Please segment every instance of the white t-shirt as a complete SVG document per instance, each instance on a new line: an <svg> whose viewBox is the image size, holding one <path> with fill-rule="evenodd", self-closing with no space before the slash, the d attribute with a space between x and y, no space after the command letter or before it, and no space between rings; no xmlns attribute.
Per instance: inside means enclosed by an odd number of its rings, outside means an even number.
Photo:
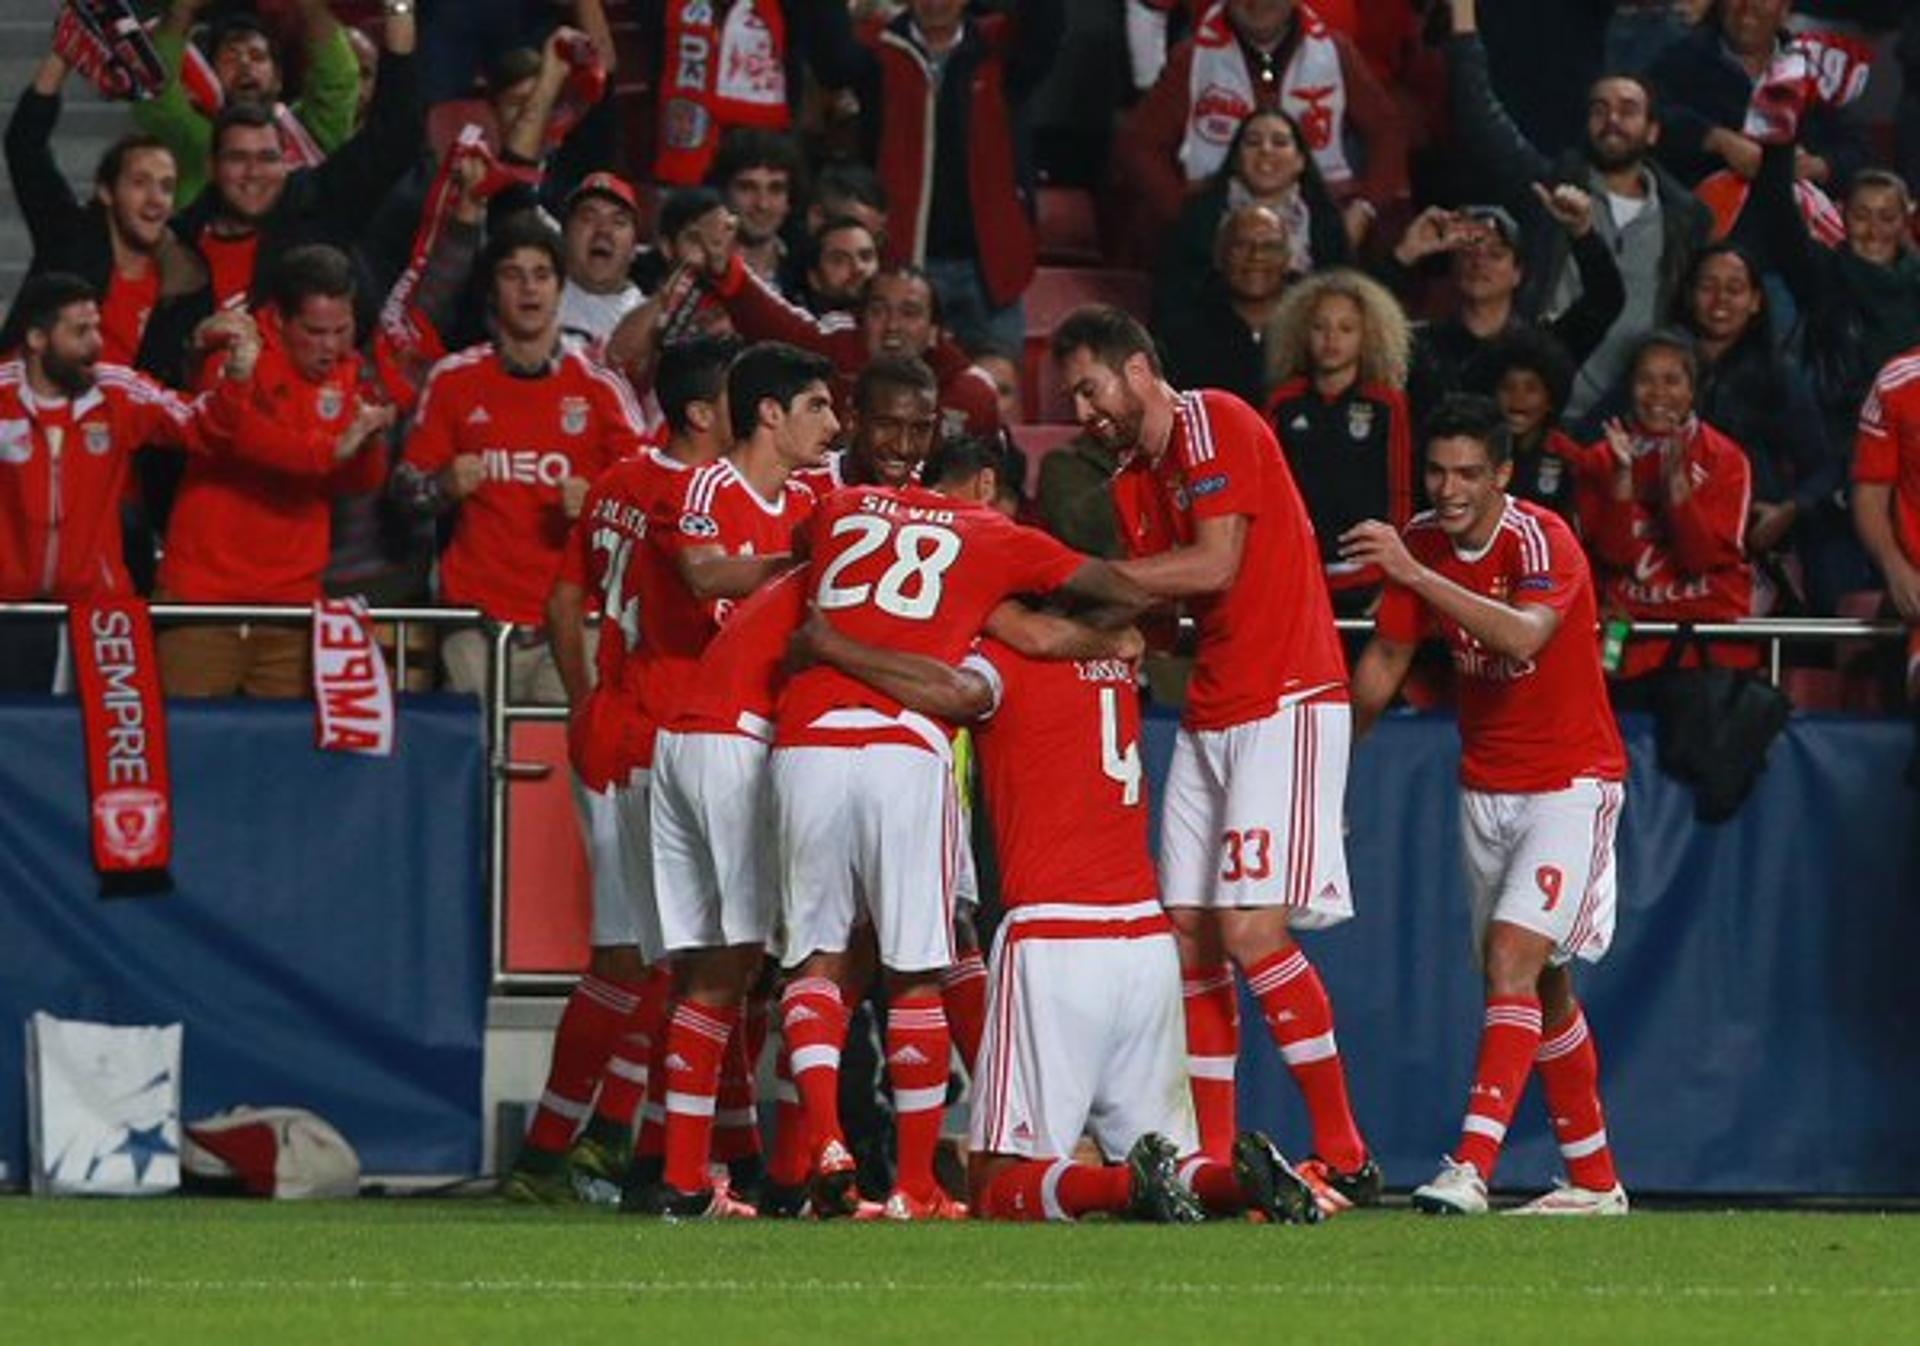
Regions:
<svg viewBox="0 0 1920 1346"><path fill-rule="evenodd" d="M630 283L622 289L608 294L590 293L569 280L563 288L559 312L560 327L563 332L580 336L596 347L604 343L622 318L645 301L645 295L638 287Z"/></svg>

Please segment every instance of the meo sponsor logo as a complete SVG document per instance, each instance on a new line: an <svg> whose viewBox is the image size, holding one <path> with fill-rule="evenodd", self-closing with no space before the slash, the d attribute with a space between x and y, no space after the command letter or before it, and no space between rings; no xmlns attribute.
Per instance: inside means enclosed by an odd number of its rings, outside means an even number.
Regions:
<svg viewBox="0 0 1920 1346"><path fill-rule="evenodd" d="M571 474L571 463L567 455L553 451L488 449L481 452L485 479L520 484L558 486Z"/></svg>

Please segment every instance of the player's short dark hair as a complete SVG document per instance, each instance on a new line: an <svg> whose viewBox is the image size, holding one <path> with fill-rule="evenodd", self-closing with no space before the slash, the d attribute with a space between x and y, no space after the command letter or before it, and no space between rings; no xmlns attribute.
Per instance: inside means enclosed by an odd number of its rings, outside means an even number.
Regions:
<svg viewBox="0 0 1920 1346"><path fill-rule="evenodd" d="M170 146L157 136L141 132L131 132L116 139L101 156L96 166L94 180L96 187L112 190L125 170L127 161L134 154L150 151L164 151L177 164L177 157Z"/></svg>
<svg viewBox="0 0 1920 1346"><path fill-rule="evenodd" d="M662 352L654 375L654 392L669 426L676 434L685 434L692 428L686 414L694 402L716 403L726 387L730 366L744 348L738 338L731 336L700 336L667 345Z"/></svg>
<svg viewBox="0 0 1920 1346"><path fill-rule="evenodd" d="M277 67L281 62L280 52L271 31L258 15L249 11L237 10L224 13L210 28L205 47L210 58L216 56L223 47L238 39L258 37L264 41Z"/></svg>
<svg viewBox="0 0 1920 1346"><path fill-rule="evenodd" d="M211 153L218 157L226 135L234 127L279 130L270 110L252 102L227 103L213 118L210 142Z"/></svg>
<svg viewBox="0 0 1920 1346"><path fill-rule="evenodd" d="M948 438L937 444L923 466L922 479L927 486L937 489L973 480L983 471L991 468L1002 482L1007 478L1007 459L1000 442L993 438L963 435Z"/></svg>
<svg viewBox="0 0 1920 1346"><path fill-rule="evenodd" d="M502 49L484 65L483 80L487 94L494 96L513 86L538 75L542 62L540 52L530 47L519 46Z"/></svg>
<svg viewBox="0 0 1920 1346"><path fill-rule="evenodd" d="M68 272L44 272L27 278L16 297L13 309L22 332L31 331L48 332L58 323L61 312L72 305L87 302L100 302L99 289L79 276Z"/></svg>
<svg viewBox="0 0 1920 1346"><path fill-rule="evenodd" d="M657 219L657 231L659 239L670 240L695 221L724 205L721 195L713 188L701 186L679 189L668 194L661 205Z"/></svg>
<svg viewBox="0 0 1920 1346"><path fill-rule="evenodd" d="M1697 389L1699 382L1699 358L1697 344L1692 336L1681 328L1661 327L1646 333L1633 344L1627 366L1630 381L1646 356L1655 351L1670 351L1680 358L1688 373L1690 384Z"/></svg>
<svg viewBox="0 0 1920 1346"><path fill-rule="evenodd" d="M1155 375L1161 374L1161 363L1152 338L1143 325L1129 313L1115 306L1097 304L1080 307L1068 315L1056 329L1051 344L1052 359L1062 363L1078 350L1085 349L1103 364L1117 371L1134 355L1144 355Z"/></svg>
<svg viewBox="0 0 1920 1346"><path fill-rule="evenodd" d="M854 160L841 159L831 161L821 167L813 184L814 199L824 205L831 203L857 203L884 214L888 207L888 199L883 184L875 171L867 164Z"/></svg>
<svg viewBox="0 0 1920 1346"><path fill-rule="evenodd" d="M1539 377L1546 388L1555 414L1565 407L1577 371L1563 344L1549 332L1537 327L1520 326L1497 338L1486 355L1486 367L1491 371L1490 390L1497 392L1499 383L1507 373L1516 370L1528 371Z"/></svg>
<svg viewBox="0 0 1920 1346"><path fill-rule="evenodd" d="M491 285L498 267L512 254L523 249L537 250L547 255L557 275L564 275L565 267L563 245L560 234L547 225L535 212L528 210L514 213L489 238L479 266L479 274Z"/></svg>
<svg viewBox="0 0 1920 1346"><path fill-rule="evenodd" d="M323 244L309 244L290 249L275 261L267 281L266 295L281 315L290 316L297 312L308 298L316 296L352 299L355 288L355 273L352 261L337 248Z"/></svg>
<svg viewBox="0 0 1920 1346"><path fill-rule="evenodd" d="M937 326L944 320L939 293L930 276L924 268L913 263L901 262L882 267L869 283L868 292L870 297L874 282L889 278L902 278L921 283L927 291L929 302L929 314L932 322Z"/></svg>
<svg viewBox="0 0 1920 1346"><path fill-rule="evenodd" d="M1491 465L1497 468L1511 459L1511 438L1504 415L1493 398L1481 394L1456 392L1447 394L1427 417L1423 430L1424 442L1429 446L1441 439L1465 438L1480 442L1486 450Z"/></svg>
<svg viewBox="0 0 1920 1346"><path fill-rule="evenodd" d="M832 363L823 356L784 343L768 341L750 345L730 364L726 379L731 427L735 440L748 440L758 428L760 402L771 399L785 409L813 383L831 385L834 373Z"/></svg>
<svg viewBox="0 0 1920 1346"><path fill-rule="evenodd" d="M918 358L882 355L873 359L863 368L856 381L854 392L854 408L863 414L868 413L880 389L902 389L920 393L938 401L938 381L930 367Z"/></svg>
<svg viewBox="0 0 1920 1346"><path fill-rule="evenodd" d="M854 216L846 214L836 214L825 220L813 235L816 251L830 234L851 229L857 229L867 234L878 246L879 240L875 235L872 228L865 222Z"/></svg>
<svg viewBox="0 0 1920 1346"><path fill-rule="evenodd" d="M737 127L727 131L721 140L707 179L709 185L723 189L739 174L753 168L765 167L787 172L793 195L798 196L804 174L804 162L796 140L787 133L756 127Z"/></svg>

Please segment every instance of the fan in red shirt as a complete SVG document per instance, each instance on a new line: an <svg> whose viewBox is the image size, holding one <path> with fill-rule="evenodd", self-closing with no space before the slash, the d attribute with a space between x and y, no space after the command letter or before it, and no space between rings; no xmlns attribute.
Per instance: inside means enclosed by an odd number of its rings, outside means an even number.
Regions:
<svg viewBox="0 0 1920 1346"><path fill-rule="evenodd" d="M1599 961L1612 941L1615 902L1614 836L1623 802L1626 758L1610 707L1595 634L1598 610L1593 580L1572 530L1552 511L1505 494L1513 469L1506 420L1492 399L1455 394L1428 419L1425 482L1434 506L1400 533L1379 520L1358 524L1340 539L1344 556L1379 567L1388 578L1375 636L1353 675L1356 716L1364 733L1403 683L1423 635L1437 634L1449 647L1460 691L1459 727L1463 743L1463 825L1474 926L1488 996L1479 1059L1460 1142L1435 1179L1414 1192L1414 1205L1431 1213L1479 1214L1487 1210L1486 1188L1528 1076L1537 1065L1571 1182L1521 1209L1540 1215L1616 1215L1629 1207L1611 1158L1599 1096L1597 1056L1572 986L1571 960Z"/></svg>
<svg viewBox="0 0 1920 1346"><path fill-rule="evenodd" d="M333 496L376 490L385 477L386 459L380 433L393 422L393 408L364 394L354 341L353 266L345 255L322 244L290 250L280 261L271 288L271 305L261 316L264 344L250 398L231 438L249 447L247 459L226 456L189 461L170 521L157 595L174 602L311 604L322 595L321 579L329 558ZM169 696L304 696L310 691L310 638L299 625L190 625L168 627L156 642L163 683Z"/></svg>
<svg viewBox="0 0 1920 1346"><path fill-rule="evenodd" d="M1853 512L1857 533L1883 574L1893 607L1910 625L1908 679L1911 693L1920 701L1920 347L1896 357L1881 370L1861 412L1853 471ZM1915 776L1920 779L1920 757L1915 758Z"/></svg>
<svg viewBox="0 0 1920 1346"><path fill-rule="evenodd" d="M1161 834L1160 884L1181 944L1188 1039L1203 1151L1226 1160L1235 1136L1234 1074L1240 1036L1231 958L1262 1005L1268 1027L1309 1107L1315 1151L1301 1166L1328 1213L1377 1200L1382 1181L1353 1117L1328 996L1289 927L1324 928L1353 913L1341 825L1350 727L1344 665L1312 524L1272 431L1258 412L1224 391L1178 392L1164 381L1150 335L1122 310L1097 305L1075 311L1056 331L1052 349L1083 429L1121 459L1113 494L1128 559L1118 568L1158 599L1184 603L1200 627L1197 660L1167 782Z"/></svg>
<svg viewBox="0 0 1920 1346"><path fill-rule="evenodd" d="M816 1214L845 1214L852 1208L854 1164L837 1122L838 1059L847 1013L839 988L858 901L869 914L892 996L887 1034L899 1143L899 1178L886 1210L893 1218L952 1218L962 1209L945 1197L932 1174L932 1157L945 1100L952 1039L939 994L939 973L953 961L953 889L959 816L948 727L829 666L799 673L782 698L772 763L789 968L797 970L782 1003L796 1084L805 1099L816 1159L813 1197ZM1084 558L1043 534L1014 524L985 505L912 486L907 488L847 487L823 503L812 524L812 600L835 628L860 642L955 663L1002 600L1014 594L1066 590L1093 602L1130 608L1143 597L1106 564Z"/></svg>
<svg viewBox="0 0 1920 1346"><path fill-rule="evenodd" d="M557 319L562 270L561 244L552 231L530 220L512 222L491 238L481 269L488 278L497 339L442 360L427 378L403 458L394 475L394 491L409 508L425 514L460 507L453 538L441 558L441 597L449 604L478 606L489 618L522 626L508 673L509 695L553 704L565 701L541 623L571 522L579 516L589 484L606 467L645 448L642 420L629 385L561 340ZM478 631L459 631L442 644L451 687L476 691L484 682L485 645Z"/></svg>
<svg viewBox="0 0 1920 1346"><path fill-rule="evenodd" d="M503 1194L528 1203L571 1200L573 1178L618 1184L624 1181L633 1151L631 1127L646 1099L653 1049L661 1034L669 989L651 883L647 812L656 726L639 699L641 629L633 573L652 515L680 496L691 473L718 458L729 439L720 419L726 368L739 346L733 341L702 339L670 347L661 357L653 382L671 429L667 447L618 462L595 480L571 534L547 608L555 663L570 705L569 750L592 875L589 968L571 992L557 1027L546 1085ZM596 645L590 670L586 622L589 607L598 612Z"/></svg>

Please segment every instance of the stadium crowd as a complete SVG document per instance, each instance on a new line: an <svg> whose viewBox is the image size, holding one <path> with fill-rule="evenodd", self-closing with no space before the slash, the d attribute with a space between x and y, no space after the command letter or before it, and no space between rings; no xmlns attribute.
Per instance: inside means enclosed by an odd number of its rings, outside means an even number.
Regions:
<svg viewBox="0 0 1920 1346"><path fill-rule="evenodd" d="M1122 1L1103 49L1071 2L668 0L665 4L174 0L142 31L110 0L67 0L6 128L6 166L35 251L0 338L0 600L311 604L327 595L471 606L514 629L506 677L513 699L572 706L570 745L595 868L593 957L560 1022L550 1080L508 1190L546 1200L603 1179L655 1214L959 1215L933 1169L955 1048L972 1079L975 1213L1026 1219L1105 1211L1173 1221L1247 1209L1302 1222L1378 1199L1381 1179L1348 1103L1330 1002L1293 934L1352 916L1338 814L1350 739L1397 697L1459 704L1489 1014L1462 1142L1416 1204L1481 1211L1514 1096L1539 1070L1570 1172L1548 1213L1624 1213L1570 964L1605 953L1623 762L1610 715L1694 663L1752 668L1757 645L1617 639L1630 623L1893 612L1920 632L1920 275L1906 168L1920 164L1920 20L1894 5L1735 0ZM312 649L302 624L163 625L156 660L168 697L312 695ZM1296 1164L1233 1122L1238 968L1310 1108L1313 1154ZM885 1205L861 1202L839 1102L848 1018L877 989L898 1171ZM1194 654L1157 881L1146 855L1138 724L1144 649ZM63 92L77 78L131 104L134 124L77 192L56 160ZM1006 909L990 970L972 922L965 805L980 784ZM58 630L15 625L0 650L0 688L46 691L60 663ZM462 630L437 650L444 687L484 688L485 636ZM753 1077L777 1016L778 1142L761 1157ZM1920 671L1920 635L1899 675L1832 665L1867 697ZM1896 123L1862 115L1879 84L1905 74ZM1378 617L1376 638L1341 648L1333 616ZM1071 1163L1085 1128L1110 1165Z"/></svg>

